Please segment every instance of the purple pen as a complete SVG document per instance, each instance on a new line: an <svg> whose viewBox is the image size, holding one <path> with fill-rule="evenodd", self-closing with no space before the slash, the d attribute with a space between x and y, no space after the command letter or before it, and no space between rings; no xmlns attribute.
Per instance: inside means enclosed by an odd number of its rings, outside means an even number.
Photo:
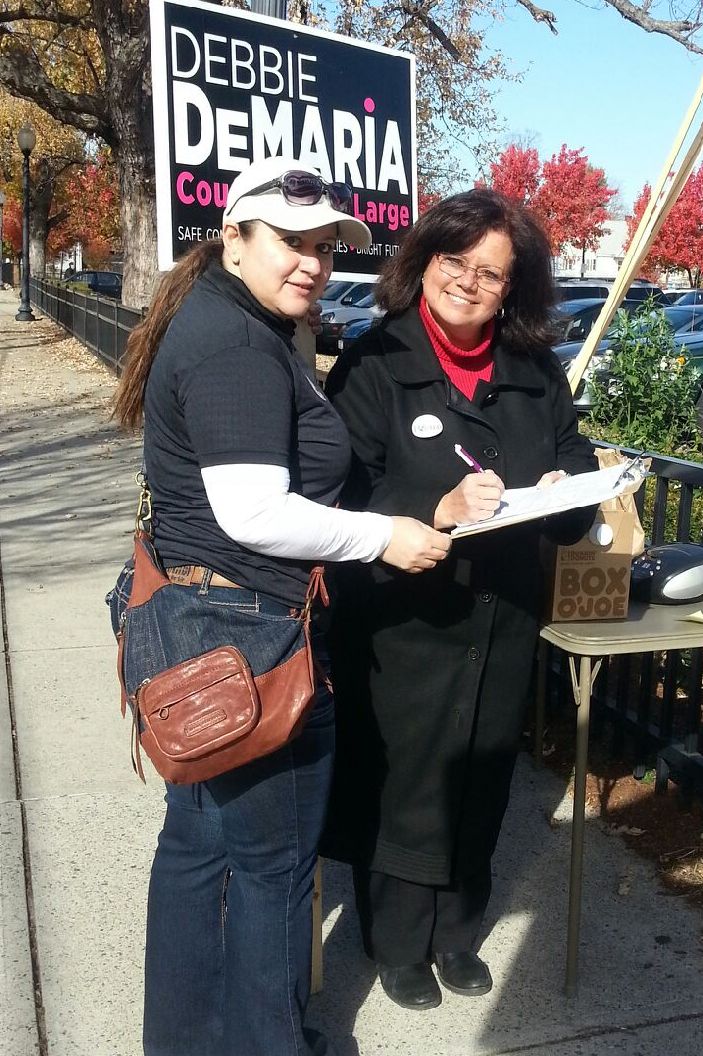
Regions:
<svg viewBox="0 0 703 1056"><path fill-rule="evenodd" d="M473 456L468 453L461 445L457 443L454 446L455 453L477 473L483 473L484 469Z"/></svg>

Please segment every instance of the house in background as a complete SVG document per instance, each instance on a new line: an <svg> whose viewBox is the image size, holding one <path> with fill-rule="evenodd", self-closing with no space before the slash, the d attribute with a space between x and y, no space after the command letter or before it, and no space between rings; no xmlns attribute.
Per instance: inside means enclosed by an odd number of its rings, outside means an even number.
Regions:
<svg viewBox="0 0 703 1056"><path fill-rule="evenodd" d="M585 253L579 248L572 246L566 246L558 257L554 258L555 275L559 277L615 278L625 254L624 244L627 238L627 222L623 219L610 219L606 232L600 240L596 251L586 249Z"/></svg>
<svg viewBox="0 0 703 1056"><path fill-rule="evenodd" d="M600 240L596 251L588 250L584 253L579 247L565 246L560 255L554 258L554 273L556 277L614 279L623 261L627 236L627 222L623 219L610 219L604 236ZM690 286L688 274L682 270L670 270L659 274L659 285L664 288L687 290Z"/></svg>

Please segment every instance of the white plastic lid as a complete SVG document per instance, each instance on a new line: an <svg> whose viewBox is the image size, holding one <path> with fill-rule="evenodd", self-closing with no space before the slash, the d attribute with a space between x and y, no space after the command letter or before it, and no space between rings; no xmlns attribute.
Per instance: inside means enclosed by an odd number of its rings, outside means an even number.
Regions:
<svg viewBox="0 0 703 1056"><path fill-rule="evenodd" d="M595 545L605 547L611 544L614 538L614 534L610 525L602 522L596 522L591 528L589 532L589 540Z"/></svg>

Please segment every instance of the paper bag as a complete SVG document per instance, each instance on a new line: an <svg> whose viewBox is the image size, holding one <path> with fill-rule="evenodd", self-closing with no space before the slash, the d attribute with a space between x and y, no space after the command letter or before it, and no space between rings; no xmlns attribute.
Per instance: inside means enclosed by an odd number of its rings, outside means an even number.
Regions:
<svg viewBox="0 0 703 1056"><path fill-rule="evenodd" d="M553 575L546 618L549 623L626 618L628 609L632 558L644 550L644 535L633 497L642 480L624 494L601 504L590 532L574 545L556 547L552 565ZM628 461L620 453L612 449L596 449L600 469Z"/></svg>
<svg viewBox="0 0 703 1056"><path fill-rule="evenodd" d="M643 553L645 546L645 538L644 533L634 499L634 494L641 485L641 480L617 498L601 503L600 511L622 512L631 516L633 524L631 558L636 557ZM605 469L617 464L624 464L629 460L619 451L609 448L597 448L595 452L599 465L599 469ZM646 469L649 470L651 459L645 460Z"/></svg>

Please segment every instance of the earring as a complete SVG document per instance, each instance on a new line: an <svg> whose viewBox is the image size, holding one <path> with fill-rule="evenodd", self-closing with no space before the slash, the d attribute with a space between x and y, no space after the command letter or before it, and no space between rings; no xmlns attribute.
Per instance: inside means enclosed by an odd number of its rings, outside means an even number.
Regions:
<svg viewBox="0 0 703 1056"><path fill-rule="evenodd" d="M501 306L495 314L495 317L500 320L504 319L505 315L505 310L503 306Z"/></svg>

